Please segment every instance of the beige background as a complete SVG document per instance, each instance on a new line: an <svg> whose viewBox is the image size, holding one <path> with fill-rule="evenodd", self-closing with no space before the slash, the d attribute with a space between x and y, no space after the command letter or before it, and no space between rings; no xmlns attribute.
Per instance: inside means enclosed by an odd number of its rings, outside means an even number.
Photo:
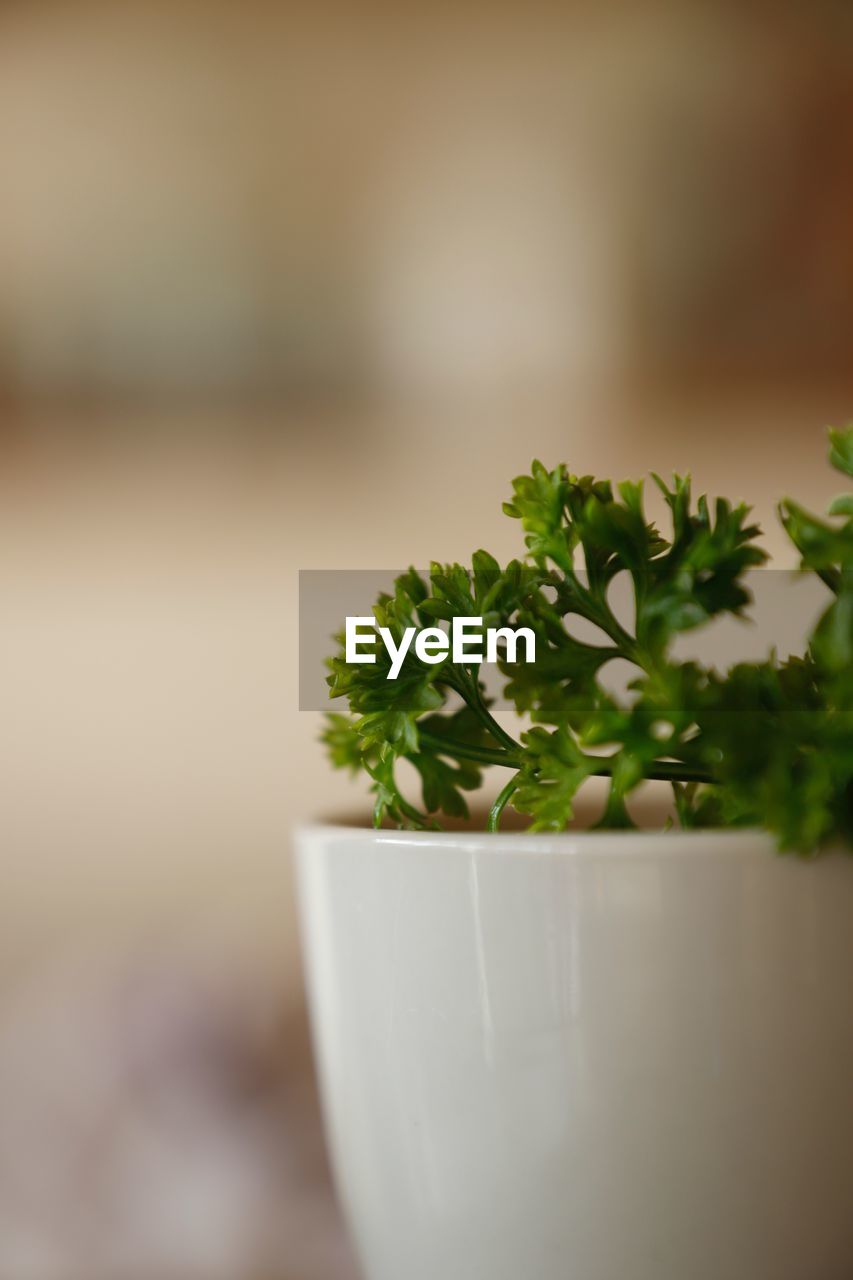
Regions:
<svg viewBox="0 0 853 1280"><path fill-rule="evenodd" d="M316 741L320 717L297 712L296 597L299 568L374 568L464 557L481 544L502 558L520 551L518 526L500 514L512 478L536 456L614 478L690 469L699 489L753 501L778 567L794 564L773 512L786 492L819 509L837 487L825 463L824 427L853 418L853 169L853 27L847 5L700 1L405 6L168 0L48 0L0 5L0 1268L4 1280L336 1279L353 1273L327 1187L306 1050L290 850L294 823L344 810L366 812L365 786L329 771Z"/></svg>
<svg viewBox="0 0 853 1280"><path fill-rule="evenodd" d="M519 527L499 512L510 482L535 453L581 470L627 477L652 469L691 469L702 489L752 498L779 565L794 563L773 513L776 498L790 491L819 508L835 488L824 458L823 423L843 413L843 394L831 390L805 398L722 398L691 405L605 402L525 412L523 425L497 417L407 422L404 417L295 421L282 411L274 424L285 436L208 438L202 421L177 440L143 418L133 423L131 439L79 442L66 424L49 443L8 457L0 516L0 579L4 603L0 791L5 869L0 946L8 965L29 962L102 931L121 939L192 926L215 930L225 945L268 957L296 983L296 947L289 865L289 830L295 821L360 806L363 787L329 771L317 742L319 715L297 711L297 573L301 567L358 567L462 557L482 543L501 557L519 552Z"/></svg>

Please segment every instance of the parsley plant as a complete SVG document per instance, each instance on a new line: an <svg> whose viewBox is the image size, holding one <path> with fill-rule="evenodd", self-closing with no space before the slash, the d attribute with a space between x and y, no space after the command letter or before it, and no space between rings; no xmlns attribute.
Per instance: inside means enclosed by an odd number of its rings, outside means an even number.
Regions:
<svg viewBox="0 0 853 1280"><path fill-rule="evenodd" d="M427 666L409 651L397 679L388 681L388 654L369 665L346 664L342 647L328 662L330 695L348 700L349 715L330 714L323 737L334 765L368 772L375 797L374 820L417 829L438 827L436 814L467 817L465 793L479 788L485 767L505 768L508 779L491 809L487 828L497 830L507 804L529 818L532 831L562 830L572 817L575 795L593 774L610 777L608 797L599 827L632 827L625 799L646 779L664 779L673 786L676 816L682 827L758 825L774 832L781 847L810 853L833 841L853 845L853 490L838 497L822 520L789 499L780 504L780 518L801 556L802 571L819 575L827 590L827 604L802 657L738 664L726 673L672 656L674 638L723 614L743 615L752 598L744 577L766 560L747 506L692 498L689 477L653 478L668 505L670 528L665 535L645 518L642 484L599 481L533 462L531 473L517 478L504 513L522 523L527 555L502 567L485 550L474 553L471 566L432 564L427 580L411 568L374 604L373 615L399 641L406 628L461 617L482 616L484 627L527 626L537 636L535 663L499 663L506 696L530 726L514 737L494 718L476 667L450 660ZM614 613L608 594L617 574L631 575L635 619L629 628ZM830 432L831 462L842 474L853 478L853 427ZM626 696L616 697L601 684L601 670L613 659L627 660L635 671ZM421 779L422 809L403 796L394 773L401 757L411 762ZM571 634L574 617L595 624L601 643L589 643Z"/></svg>

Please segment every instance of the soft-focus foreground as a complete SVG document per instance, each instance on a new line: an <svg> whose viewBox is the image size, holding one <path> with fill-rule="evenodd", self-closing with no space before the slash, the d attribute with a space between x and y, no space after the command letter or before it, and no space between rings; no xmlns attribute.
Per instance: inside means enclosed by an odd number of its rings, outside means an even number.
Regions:
<svg viewBox="0 0 853 1280"><path fill-rule="evenodd" d="M6 1280L348 1280L354 1272L328 1185L306 1041L290 865L290 830L296 819L366 807L364 791L330 772L316 743L318 716L298 713L294 626L299 568L393 568L468 555L483 540L498 557L516 549L498 504L532 456L616 477L692 469L698 489L752 498L778 564L792 564L772 506L787 491L820 510L835 487L824 463L823 426L853 417L848 341L853 319L851 26L845 6L658 4L425 10L177 3L47 3L0 12L0 600L0 1275Z"/></svg>

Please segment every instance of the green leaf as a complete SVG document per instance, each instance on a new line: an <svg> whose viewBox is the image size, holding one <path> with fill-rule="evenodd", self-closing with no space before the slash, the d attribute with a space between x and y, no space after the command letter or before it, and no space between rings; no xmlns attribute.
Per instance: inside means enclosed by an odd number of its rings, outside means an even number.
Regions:
<svg viewBox="0 0 853 1280"><path fill-rule="evenodd" d="M526 534L525 542L531 555L542 567L548 559L564 570L571 568L574 543L572 527L564 523L564 514L568 497L570 478L564 464L549 472L540 461L534 460L530 475L520 476L513 481L513 499L503 506L504 513L513 518L519 519Z"/></svg>
<svg viewBox="0 0 853 1280"><path fill-rule="evenodd" d="M812 655L826 671L843 673L853 671L853 572L845 572L837 598L821 617L812 635L810 647Z"/></svg>
<svg viewBox="0 0 853 1280"><path fill-rule="evenodd" d="M831 448L830 453L830 462L837 469L852 477L853 477L853 424L841 429L830 429L829 434Z"/></svg>
<svg viewBox="0 0 853 1280"><path fill-rule="evenodd" d="M801 554L803 568L816 570L829 569L848 562L853 563L853 522L843 525L833 525L812 515L798 504L787 499L782 505L781 511L782 521L789 535Z"/></svg>
<svg viewBox="0 0 853 1280"><path fill-rule="evenodd" d="M590 774L591 766L568 730L561 728L549 733L540 728L534 728L524 735L522 740L526 750L526 762L520 774L519 785L512 798L512 805L516 810L533 818L531 829L536 831L564 829L573 816L573 800L581 785Z"/></svg>
<svg viewBox="0 0 853 1280"><path fill-rule="evenodd" d="M469 762L449 763L436 754L421 751L411 756L411 761L421 776L424 807L431 813L441 810L449 816L468 817L468 806L461 792L475 790L481 785L482 777L480 770Z"/></svg>
<svg viewBox="0 0 853 1280"><path fill-rule="evenodd" d="M353 774L365 766L367 755L366 745L360 734L354 718L334 713L327 713L321 739L327 749L333 767L349 769Z"/></svg>

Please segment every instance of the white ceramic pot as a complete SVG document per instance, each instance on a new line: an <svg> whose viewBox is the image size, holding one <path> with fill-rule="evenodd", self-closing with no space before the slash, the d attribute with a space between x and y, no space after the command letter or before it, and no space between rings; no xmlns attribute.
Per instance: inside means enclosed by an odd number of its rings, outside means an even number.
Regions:
<svg viewBox="0 0 853 1280"><path fill-rule="evenodd" d="M326 1118L339 1189L368 1280L850 1280L853 1272L853 859L839 853L812 862L780 857L762 834L416 834L319 827L300 831L298 849L305 954Z"/></svg>

